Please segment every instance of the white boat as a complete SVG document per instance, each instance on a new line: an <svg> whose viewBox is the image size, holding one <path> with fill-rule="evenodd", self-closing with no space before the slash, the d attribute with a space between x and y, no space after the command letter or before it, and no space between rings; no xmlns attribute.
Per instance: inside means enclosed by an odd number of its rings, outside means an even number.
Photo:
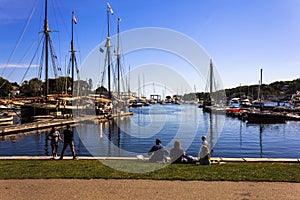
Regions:
<svg viewBox="0 0 300 200"><path fill-rule="evenodd" d="M13 120L13 116L2 115L0 118L0 122L14 121Z"/></svg>
<svg viewBox="0 0 300 200"><path fill-rule="evenodd" d="M33 122L45 121L54 119L54 116L52 115L38 115L31 117L33 118Z"/></svg>
<svg viewBox="0 0 300 200"><path fill-rule="evenodd" d="M0 106L0 110L7 110L9 108L7 106L1 105Z"/></svg>
<svg viewBox="0 0 300 200"><path fill-rule="evenodd" d="M7 115L5 114L1 116L0 119L0 123L1 127L3 125L12 125L13 123L13 116Z"/></svg>
<svg viewBox="0 0 300 200"><path fill-rule="evenodd" d="M0 126L9 125L13 125L13 121L7 121L3 122L0 122Z"/></svg>
<svg viewBox="0 0 300 200"><path fill-rule="evenodd" d="M291 103L296 107L300 106L300 91L296 91L296 94L293 94L291 98Z"/></svg>
<svg viewBox="0 0 300 200"><path fill-rule="evenodd" d="M139 102L135 102L137 101L134 102L130 104L129 103L129 107L142 107L143 105L143 103Z"/></svg>
<svg viewBox="0 0 300 200"><path fill-rule="evenodd" d="M252 105L249 99L245 98L247 99L241 99L240 102L240 107L244 108L248 108L252 106Z"/></svg>

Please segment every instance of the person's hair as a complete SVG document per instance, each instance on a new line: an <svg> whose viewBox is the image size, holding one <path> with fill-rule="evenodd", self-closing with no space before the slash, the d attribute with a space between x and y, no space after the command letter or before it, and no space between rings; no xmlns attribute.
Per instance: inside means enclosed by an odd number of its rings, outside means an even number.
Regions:
<svg viewBox="0 0 300 200"><path fill-rule="evenodd" d="M69 123L68 125L67 123L66 128L69 129L70 127Z"/></svg>
<svg viewBox="0 0 300 200"><path fill-rule="evenodd" d="M206 136L202 136L202 137L203 142L206 138Z"/></svg>
<svg viewBox="0 0 300 200"><path fill-rule="evenodd" d="M157 145L161 144L161 140L160 139L156 139L156 145Z"/></svg>
<svg viewBox="0 0 300 200"><path fill-rule="evenodd" d="M179 149L181 146L179 139L178 141L177 139L174 143L174 148L175 148Z"/></svg>

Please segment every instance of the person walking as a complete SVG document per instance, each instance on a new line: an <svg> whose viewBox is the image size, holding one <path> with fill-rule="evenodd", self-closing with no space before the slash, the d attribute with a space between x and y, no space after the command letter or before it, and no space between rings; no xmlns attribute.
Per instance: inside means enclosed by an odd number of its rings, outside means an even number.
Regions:
<svg viewBox="0 0 300 200"><path fill-rule="evenodd" d="M70 146L73 157L73 159L77 159L76 152L75 154L74 141L74 133L71 129L70 131L70 126L69 123L66 127L66 128L63 133L64 137L64 143L60 158L60 160L62 160L64 155L64 153L67 147Z"/></svg>

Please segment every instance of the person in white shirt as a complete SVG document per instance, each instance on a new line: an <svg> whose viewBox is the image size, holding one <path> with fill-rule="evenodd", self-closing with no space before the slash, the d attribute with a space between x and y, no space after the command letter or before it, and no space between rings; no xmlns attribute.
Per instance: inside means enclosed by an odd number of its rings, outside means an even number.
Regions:
<svg viewBox="0 0 300 200"><path fill-rule="evenodd" d="M206 140L206 136L202 136L202 145L200 153L200 165L209 165L211 163L210 158L210 154L209 145L207 141Z"/></svg>

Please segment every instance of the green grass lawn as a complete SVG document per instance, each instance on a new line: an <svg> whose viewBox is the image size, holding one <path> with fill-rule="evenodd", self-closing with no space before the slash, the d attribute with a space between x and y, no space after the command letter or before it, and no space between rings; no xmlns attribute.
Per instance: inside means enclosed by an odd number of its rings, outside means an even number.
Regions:
<svg viewBox="0 0 300 200"><path fill-rule="evenodd" d="M114 166L112 169L98 160L0 160L0 179L70 179L140 179L163 180L195 180L218 181L260 181L283 182L300 182L300 167L299 163L249 163L245 162L237 163L213 164L209 166L205 166L188 164L176 164L161 166L164 164L153 164L135 161L104 161L110 166ZM144 173L133 173L123 172L132 167L133 166L141 171L149 171ZM122 171L116 170L114 169L122 169Z"/></svg>

